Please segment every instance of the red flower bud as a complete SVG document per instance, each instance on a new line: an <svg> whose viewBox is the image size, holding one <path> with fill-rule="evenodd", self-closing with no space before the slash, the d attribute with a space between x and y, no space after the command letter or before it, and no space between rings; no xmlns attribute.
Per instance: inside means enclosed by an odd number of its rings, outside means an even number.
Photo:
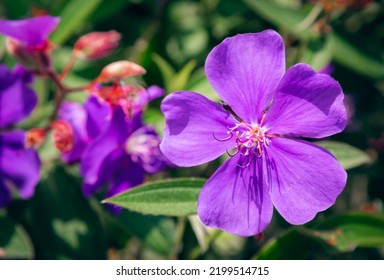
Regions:
<svg viewBox="0 0 384 280"><path fill-rule="evenodd" d="M107 56L111 54L117 47L119 43L121 37L119 33L113 30L108 32L94 32L84 35L78 39L74 46L75 55L81 58L93 60L94 59L99 59Z"/></svg>
<svg viewBox="0 0 384 280"><path fill-rule="evenodd" d="M138 75L142 75L146 73L146 70L142 67L141 66L130 61L119 61L109 64L104 67L102 71L99 75L95 80L95 82L100 83L114 81L118 81L126 78L132 76Z"/></svg>
<svg viewBox="0 0 384 280"><path fill-rule="evenodd" d="M26 132L26 136L25 145L27 148L36 148L43 144L44 140L45 142L46 129L38 128L33 128Z"/></svg>
<svg viewBox="0 0 384 280"><path fill-rule="evenodd" d="M53 138L53 142L56 148L60 151L64 153L67 153L71 151L74 145L74 134L72 128L69 123L66 122L61 120L56 120L58 121L55 121L51 124L53 132L52 136Z"/></svg>

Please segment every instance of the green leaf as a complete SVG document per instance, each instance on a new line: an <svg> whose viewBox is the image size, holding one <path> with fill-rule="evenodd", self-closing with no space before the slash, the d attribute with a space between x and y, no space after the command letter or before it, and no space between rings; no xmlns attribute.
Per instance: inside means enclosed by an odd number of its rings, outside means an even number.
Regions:
<svg viewBox="0 0 384 280"><path fill-rule="evenodd" d="M33 259L33 248L30 240L27 234L23 228L19 225L15 223L11 220L5 217L0 217L0 259L4 258L7 259Z"/></svg>
<svg viewBox="0 0 384 280"><path fill-rule="evenodd" d="M90 0L86 1L80 0L70 0L66 5L60 13L59 15L61 19L60 23L54 33L52 34L51 39L54 42L58 44L62 44L72 35L77 32L81 26L85 23L87 18L95 11L102 0Z"/></svg>
<svg viewBox="0 0 384 280"><path fill-rule="evenodd" d="M348 144L342 142L330 141L320 141L315 143L326 149L332 153L346 170L354 168L359 166L365 164L371 163L372 161L368 154Z"/></svg>
<svg viewBox="0 0 384 280"><path fill-rule="evenodd" d="M181 179L174 179L147 183L105 200L102 202L111 203L128 209L146 214L176 216L185 216L197 213L196 212L196 206L197 200L200 190L205 182L205 179L188 179L185 178Z"/></svg>
<svg viewBox="0 0 384 280"><path fill-rule="evenodd" d="M346 214L332 217L326 220L316 227L316 231L313 232L313 235L326 241L328 245L330 245L343 252L353 251L357 247L363 247L372 248L384 245L384 216L376 216L358 213L351 214Z"/></svg>
<svg viewBox="0 0 384 280"><path fill-rule="evenodd" d="M302 62L309 64L316 72L322 69L330 63L332 59L332 46L331 41L328 36L327 38L321 38L311 39L308 44L308 48L305 51L302 58Z"/></svg>
<svg viewBox="0 0 384 280"><path fill-rule="evenodd" d="M173 67L164 59L160 56L154 53L152 56L153 61L154 61L160 70L160 72L163 78L164 84L166 88L167 91L169 92L168 90L171 84L173 78L175 74L175 71Z"/></svg>
<svg viewBox="0 0 384 280"><path fill-rule="evenodd" d="M215 101L219 101L220 99L218 95L214 90L207 79L205 74L204 69L199 69L194 75L191 79L186 87L186 90L194 91L203 95L210 99Z"/></svg>
<svg viewBox="0 0 384 280"><path fill-rule="evenodd" d="M172 92L185 89L187 83L190 77L192 72L196 66L196 61L192 60L191 60L176 74L174 76L171 81L169 85L168 92Z"/></svg>
<svg viewBox="0 0 384 280"><path fill-rule="evenodd" d="M272 239L263 246L258 253L258 254L253 257L253 259L269 260L294 260L307 259L313 257L313 251L320 255L322 252L323 242L314 237L310 234L307 233L306 229L300 227L296 227L296 228L289 230L278 237Z"/></svg>

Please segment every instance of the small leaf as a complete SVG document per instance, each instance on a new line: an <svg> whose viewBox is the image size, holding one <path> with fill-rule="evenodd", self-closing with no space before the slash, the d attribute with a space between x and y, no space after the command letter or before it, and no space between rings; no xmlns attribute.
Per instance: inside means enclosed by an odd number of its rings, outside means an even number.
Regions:
<svg viewBox="0 0 384 280"><path fill-rule="evenodd" d="M359 166L365 164L371 163L371 159L368 154L348 144L342 142L330 141L320 141L315 143L324 148L333 154L341 164L345 170L354 168Z"/></svg>
<svg viewBox="0 0 384 280"><path fill-rule="evenodd" d="M196 61L192 60L191 60L176 74L174 76L171 83L170 84L168 90L168 92L173 92L179 90L185 89L187 83L190 77L192 72L196 66Z"/></svg>
<svg viewBox="0 0 384 280"><path fill-rule="evenodd" d="M12 220L4 217L0 217L0 259L4 258L7 259L31 259L33 256L33 248L30 240L24 229L19 225L15 224Z"/></svg>
<svg viewBox="0 0 384 280"><path fill-rule="evenodd" d="M81 26L86 20L96 9L103 0L90 0L86 1L80 0L72 0L68 2L59 15L61 19L60 23L54 33L52 34L51 39L54 42L58 44L62 44L74 33L78 31Z"/></svg>
<svg viewBox="0 0 384 280"><path fill-rule="evenodd" d="M204 69L199 69L194 75L189 82L186 87L187 90L193 91L201 94L212 100L217 101L221 100L220 99L218 95L212 87L207 79L205 74Z"/></svg>
<svg viewBox="0 0 384 280"><path fill-rule="evenodd" d="M153 182L147 183L105 200L102 202L111 203L128 209L146 214L176 216L185 216L197 213L196 212L196 206L197 200L200 190L205 182L205 179L187 179L176 179Z"/></svg>
<svg viewBox="0 0 384 280"><path fill-rule="evenodd" d="M166 90L167 92L172 82L172 80L175 74L175 70L174 69L165 59L160 56L156 54L153 54L152 57L153 60L156 64L160 70L160 72L163 78L164 84L166 88Z"/></svg>
<svg viewBox="0 0 384 280"><path fill-rule="evenodd" d="M326 220L316 227L317 231L313 232L314 235L326 241L328 245L330 245L343 252L348 252L353 250L357 247L369 247L367 248L382 246L384 245L384 216L376 216L358 213L351 214L346 214L332 217Z"/></svg>

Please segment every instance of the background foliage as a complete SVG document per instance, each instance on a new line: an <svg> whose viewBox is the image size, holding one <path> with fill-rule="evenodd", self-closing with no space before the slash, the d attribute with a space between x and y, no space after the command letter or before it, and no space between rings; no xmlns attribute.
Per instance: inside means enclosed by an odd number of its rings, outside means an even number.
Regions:
<svg viewBox="0 0 384 280"><path fill-rule="evenodd" d="M204 227L193 213L199 189L224 159L194 168L184 169L174 168L148 179L145 185L125 194L115 202L130 209L117 216L111 215L100 202L102 197L83 198L81 191L81 180L77 166L64 166L57 153L48 142L39 152L43 160L42 178L32 199L27 201L15 199L8 208L0 210L0 258L63 259L177 259L384 259L384 211L382 205L384 197L384 6L382 1L374 1L365 7L350 8L332 11L326 20L328 25L318 26L316 20L308 23L308 16L315 5L309 1L289 0L171 0L69 0L3 0L0 4L0 17L10 19L30 17L32 6L44 9L52 15L61 17L61 22L50 39L60 46L54 53L57 69L62 69L77 38L87 32L115 30L123 35L121 46L113 55L100 61L78 63L66 80L73 85L82 85L96 76L105 64L122 59L133 60L148 70L144 80L148 85L156 84L165 88L167 93L181 89L187 89L203 93L210 98L218 99L204 76L203 63L209 51L226 37L240 33L261 31L270 28L277 30L286 41L288 66L304 60L318 71L330 63L334 66L333 76L339 81L346 94L351 117L346 131L319 143L331 151L349 172L348 185L335 205L304 226L290 226L276 212L271 224L263 234L248 238L233 236L217 230ZM35 85L39 98L39 108L21 127L28 128L35 126L50 114L53 91L49 83L41 79ZM157 101L152 102L145 116L147 122L155 125L161 134L164 122ZM0 60L11 66L15 62L5 52L3 42L0 42ZM74 101L84 101L86 93L71 95Z"/></svg>

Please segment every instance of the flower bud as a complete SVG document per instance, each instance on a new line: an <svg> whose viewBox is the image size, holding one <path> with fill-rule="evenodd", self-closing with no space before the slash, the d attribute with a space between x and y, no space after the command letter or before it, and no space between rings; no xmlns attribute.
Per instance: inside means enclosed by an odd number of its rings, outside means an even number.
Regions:
<svg viewBox="0 0 384 280"><path fill-rule="evenodd" d="M67 153L71 151L74 145L74 134L72 128L68 122L60 120L59 120L52 122L52 128L53 132L52 136L53 138L53 142L56 148L60 151L64 153Z"/></svg>
<svg viewBox="0 0 384 280"><path fill-rule="evenodd" d="M108 32L94 32L84 35L78 39L74 46L75 56L80 56L78 57L91 60L95 59L99 59L107 56L111 54L117 47L119 43L121 37L119 33L113 30Z"/></svg>
<svg viewBox="0 0 384 280"><path fill-rule="evenodd" d="M45 140L46 130L41 128L33 128L26 132L25 146L28 148L37 148L43 144Z"/></svg>
<svg viewBox="0 0 384 280"><path fill-rule="evenodd" d="M27 69L34 72L41 73L46 72L46 70L50 68L50 62L49 53L52 49L54 45L50 42L46 41L42 44L36 47L28 46L17 40L7 37L5 42L6 44L6 48L10 55L14 56L18 61L22 65Z"/></svg>
<svg viewBox="0 0 384 280"><path fill-rule="evenodd" d="M124 79L128 77L138 75L142 75L146 73L146 70L142 67L141 66L130 61L118 61L112 63L105 66L100 74L95 80L95 82L102 83L104 82L117 81Z"/></svg>

